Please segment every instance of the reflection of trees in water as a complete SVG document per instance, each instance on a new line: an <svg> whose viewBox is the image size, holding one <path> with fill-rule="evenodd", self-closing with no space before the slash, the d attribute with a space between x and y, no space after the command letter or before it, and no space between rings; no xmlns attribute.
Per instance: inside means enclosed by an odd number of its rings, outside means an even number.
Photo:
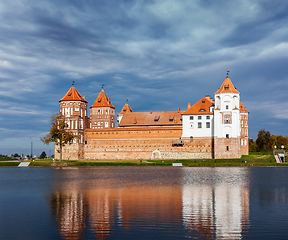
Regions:
<svg viewBox="0 0 288 240"><path fill-rule="evenodd" d="M55 192L51 198L50 202L51 204L51 208L56 219L59 225L59 231L61 236L65 239L82 239L86 231L87 221L87 203L83 195L79 192L70 191L72 192Z"/></svg>

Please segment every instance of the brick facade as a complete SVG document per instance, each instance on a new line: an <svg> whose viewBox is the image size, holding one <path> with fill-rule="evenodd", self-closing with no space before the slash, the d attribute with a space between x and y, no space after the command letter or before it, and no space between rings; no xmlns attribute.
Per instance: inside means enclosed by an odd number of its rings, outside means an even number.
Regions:
<svg viewBox="0 0 288 240"><path fill-rule="evenodd" d="M200 138L191 140L189 139L183 140L184 144L183 146L172 146L172 142L180 142L180 138L182 134L182 130L181 127L172 127L162 128L153 127L149 128L132 128L124 129L118 128L114 129L96 130L92 129L86 130L85 134L84 157L86 159L172 159L210 158L212 158L212 150L213 142L211 138Z"/></svg>

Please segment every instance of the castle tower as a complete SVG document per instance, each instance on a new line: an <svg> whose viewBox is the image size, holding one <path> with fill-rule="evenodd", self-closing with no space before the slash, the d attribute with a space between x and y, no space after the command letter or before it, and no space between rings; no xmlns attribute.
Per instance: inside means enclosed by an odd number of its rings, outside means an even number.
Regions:
<svg viewBox="0 0 288 240"><path fill-rule="evenodd" d="M127 104L125 104L120 113L117 114L117 125L119 125L121 121L123 116L124 116L125 113L130 112L130 113L133 112L133 109L129 106L128 101L128 99L126 103Z"/></svg>
<svg viewBox="0 0 288 240"><path fill-rule="evenodd" d="M218 159L221 158L241 158L240 134L241 130L240 125L240 93L236 89L229 78L227 72L227 76L223 83L217 92L215 92L215 99L214 122L214 158Z"/></svg>
<svg viewBox="0 0 288 240"><path fill-rule="evenodd" d="M249 112L244 106L242 102L240 102L240 116L241 132L240 137L241 135L241 151L242 155L249 155L249 145L248 128L248 116Z"/></svg>
<svg viewBox="0 0 288 240"><path fill-rule="evenodd" d="M90 128L92 129L107 128L115 128L115 108L112 104L110 100L107 96L104 90L102 89L94 103L90 108Z"/></svg>
<svg viewBox="0 0 288 240"><path fill-rule="evenodd" d="M60 110L60 114L65 117L65 120L68 126L68 130L78 137L74 139L73 144L67 144L63 149L63 159L78 159L83 158L84 154L83 149L84 135L84 131L88 126L89 119L87 116L87 105L88 101L79 93L73 85L61 100L59 100ZM55 156L57 159L58 153L55 146Z"/></svg>

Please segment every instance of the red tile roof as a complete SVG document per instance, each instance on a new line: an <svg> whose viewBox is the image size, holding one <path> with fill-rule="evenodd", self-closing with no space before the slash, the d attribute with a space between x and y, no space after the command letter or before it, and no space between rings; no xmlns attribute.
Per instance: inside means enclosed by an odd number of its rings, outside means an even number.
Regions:
<svg viewBox="0 0 288 240"><path fill-rule="evenodd" d="M103 89L102 89L94 103L90 108L97 107L110 107L115 109L115 108L110 101L110 97L109 99L106 94Z"/></svg>
<svg viewBox="0 0 288 240"><path fill-rule="evenodd" d="M183 113L182 111L162 112L154 112L150 111L152 112L129 112L124 114L122 119L119 125L119 127L124 127L143 126L181 126L182 124L182 118L181 114Z"/></svg>
<svg viewBox="0 0 288 240"><path fill-rule="evenodd" d="M213 106L214 106L214 100L209 96L207 96L203 98L196 103L183 113L181 114L184 115L201 114L213 114L213 112L210 112L210 107Z"/></svg>
<svg viewBox="0 0 288 240"><path fill-rule="evenodd" d="M249 112L244 106L242 102L240 100L240 112L245 112L249 113Z"/></svg>
<svg viewBox="0 0 288 240"><path fill-rule="evenodd" d="M88 103L88 101L78 92L74 86L72 86L66 94L60 101L59 99L59 102L66 101L80 101Z"/></svg>
<svg viewBox="0 0 288 240"><path fill-rule="evenodd" d="M230 79L227 77L224 81L221 86L217 92L215 92L215 94L222 93L235 93L239 94L239 93L234 86Z"/></svg>
<svg viewBox="0 0 288 240"><path fill-rule="evenodd" d="M133 110L129 105L127 102L122 109L120 113L117 114L124 114L129 112L133 112Z"/></svg>

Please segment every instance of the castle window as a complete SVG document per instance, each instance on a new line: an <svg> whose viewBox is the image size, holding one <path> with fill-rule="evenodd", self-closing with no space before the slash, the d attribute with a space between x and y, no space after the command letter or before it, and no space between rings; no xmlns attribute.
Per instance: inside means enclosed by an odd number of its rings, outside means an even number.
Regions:
<svg viewBox="0 0 288 240"><path fill-rule="evenodd" d="M193 120L193 116L190 116L190 120Z"/></svg>
<svg viewBox="0 0 288 240"><path fill-rule="evenodd" d="M226 134L226 139L229 139L229 134Z"/></svg>
<svg viewBox="0 0 288 240"><path fill-rule="evenodd" d="M206 116L206 119L210 119L210 116Z"/></svg>
<svg viewBox="0 0 288 240"><path fill-rule="evenodd" d="M231 124L231 115L230 114L225 114L224 117L223 121L224 119L224 124Z"/></svg>
<svg viewBox="0 0 288 240"><path fill-rule="evenodd" d="M229 146L226 146L226 151L229 151Z"/></svg>
<svg viewBox="0 0 288 240"><path fill-rule="evenodd" d="M198 128L202 128L202 123L200 122L198 122Z"/></svg>
<svg viewBox="0 0 288 240"><path fill-rule="evenodd" d="M210 122L206 122L206 128L210 128Z"/></svg>
<svg viewBox="0 0 288 240"><path fill-rule="evenodd" d="M201 120L202 117L200 116L198 116L198 120Z"/></svg>

